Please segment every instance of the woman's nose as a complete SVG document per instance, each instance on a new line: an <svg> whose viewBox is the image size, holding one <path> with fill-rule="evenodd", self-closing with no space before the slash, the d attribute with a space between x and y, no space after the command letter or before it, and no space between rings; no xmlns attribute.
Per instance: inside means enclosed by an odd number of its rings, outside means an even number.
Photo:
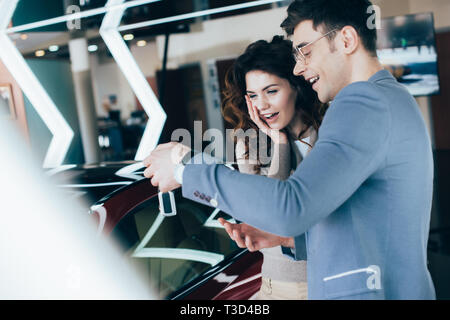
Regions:
<svg viewBox="0 0 450 320"><path fill-rule="evenodd" d="M260 102L259 100L257 106L258 110L262 111L268 109L270 106L268 102L264 99L260 99Z"/></svg>

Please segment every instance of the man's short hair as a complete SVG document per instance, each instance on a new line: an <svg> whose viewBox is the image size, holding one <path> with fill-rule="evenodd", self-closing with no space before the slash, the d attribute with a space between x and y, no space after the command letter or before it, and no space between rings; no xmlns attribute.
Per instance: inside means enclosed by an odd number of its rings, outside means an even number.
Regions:
<svg viewBox="0 0 450 320"><path fill-rule="evenodd" d="M288 35L292 35L297 25L304 21L311 20L315 29L322 27L324 33L337 29L341 29L346 26L350 26L354 27L361 39L366 50L374 56L376 56L377 33L376 28L370 27L368 23L373 14L368 8L373 4L368 0L296 0L287 8L288 16L282 23L281 26ZM335 33L332 33L328 39L334 39Z"/></svg>

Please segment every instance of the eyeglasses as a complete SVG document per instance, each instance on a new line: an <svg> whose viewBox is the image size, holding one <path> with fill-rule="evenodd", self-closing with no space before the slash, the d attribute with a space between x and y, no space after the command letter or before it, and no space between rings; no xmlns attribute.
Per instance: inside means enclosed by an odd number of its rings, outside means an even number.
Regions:
<svg viewBox="0 0 450 320"><path fill-rule="evenodd" d="M307 60L309 57L311 52L307 53L306 54L303 50L307 47L312 45L321 39L327 36L333 32L340 30L338 29L333 29L333 30L323 35L317 39L300 47L300 46L295 47L293 50L293 54L296 61L305 64L307 64L308 60Z"/></svg>

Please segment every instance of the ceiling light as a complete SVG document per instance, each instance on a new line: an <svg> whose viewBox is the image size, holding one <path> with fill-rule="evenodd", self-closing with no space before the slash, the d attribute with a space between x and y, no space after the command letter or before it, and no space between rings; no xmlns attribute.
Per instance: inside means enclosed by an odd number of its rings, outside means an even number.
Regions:
<svg viewBox="0 0 450 320"><path fill-rule="evenodd" d="M41 57L45 55L45 51L43 50L39 50L35 51L35 56L37 57Z"/></svg>
<svg viewBox="0 0 450 320"><path fill-rule="evenodd" d="M98 46L96 45L89 45L88 48L87 48L89 52L94 52L98 50Z"/></svg>
<svg viewBox="0 0 450 320"><path fill-rule="evenodd" d="M78 12L44 20L20 25L6 29L6 33L11 34L9 33L21 32L25 30L35 29L40 27L52 25L64 22L71 21L75 19L80 19L84 18L103 14L114 11L123 10L134 7L140 6L146 4L157 2L162 0L135 0L129 2L97 8L89 10Z"/></svg>
<svg viewBox="0 0 450 320"><path fill-rule="evenodd" d="M140 28L178 21L184 20L210 15L236 10L253 7L275 3L283 1L284 0L257 0L244 3L211 9L203 10L185 14L174 16L156 19L125 25L120 26L116 29L120 32L130 30L134 30ZM12 28L11 28L7 30L18 31Z"/></svg>
<svg viewBox="0 0 450 320"><path fill-rule="evenodd" d="M134 35L132 34L125 34L123 37L124 40L129 41L134 39Z"/></svg>
<svg viewBox="0 0 450 320"><path fill-rule="evenodd" d="M137 46L139 47L143 47L147 45L147 42L144 40L141 40L137 41Z"/></svg>
<svg viewBox="0 0 450 320"><path fill-rule="evenodd" d="M59 46L57 45L53 45L49 46L49 51L51 52L55 52L59 50Z"/></svg>
<svg viewBox="0 0 450 320"><path fill-rule="evenodd" d="M29 39L28 38L28 35L26 34L21 34L20 37L20 39L25 40Z"/></svg>

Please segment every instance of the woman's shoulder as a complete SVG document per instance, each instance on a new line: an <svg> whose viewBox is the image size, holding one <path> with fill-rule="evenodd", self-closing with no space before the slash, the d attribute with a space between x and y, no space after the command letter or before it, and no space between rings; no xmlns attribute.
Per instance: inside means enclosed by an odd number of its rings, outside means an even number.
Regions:
<svg viewBox="0 0 450 320"><path fill-rule="evenodd" d="M318 131L312 126L310 126L299 138L299 140L306 142L312 146L315 144L318 138Z"/></svg>

